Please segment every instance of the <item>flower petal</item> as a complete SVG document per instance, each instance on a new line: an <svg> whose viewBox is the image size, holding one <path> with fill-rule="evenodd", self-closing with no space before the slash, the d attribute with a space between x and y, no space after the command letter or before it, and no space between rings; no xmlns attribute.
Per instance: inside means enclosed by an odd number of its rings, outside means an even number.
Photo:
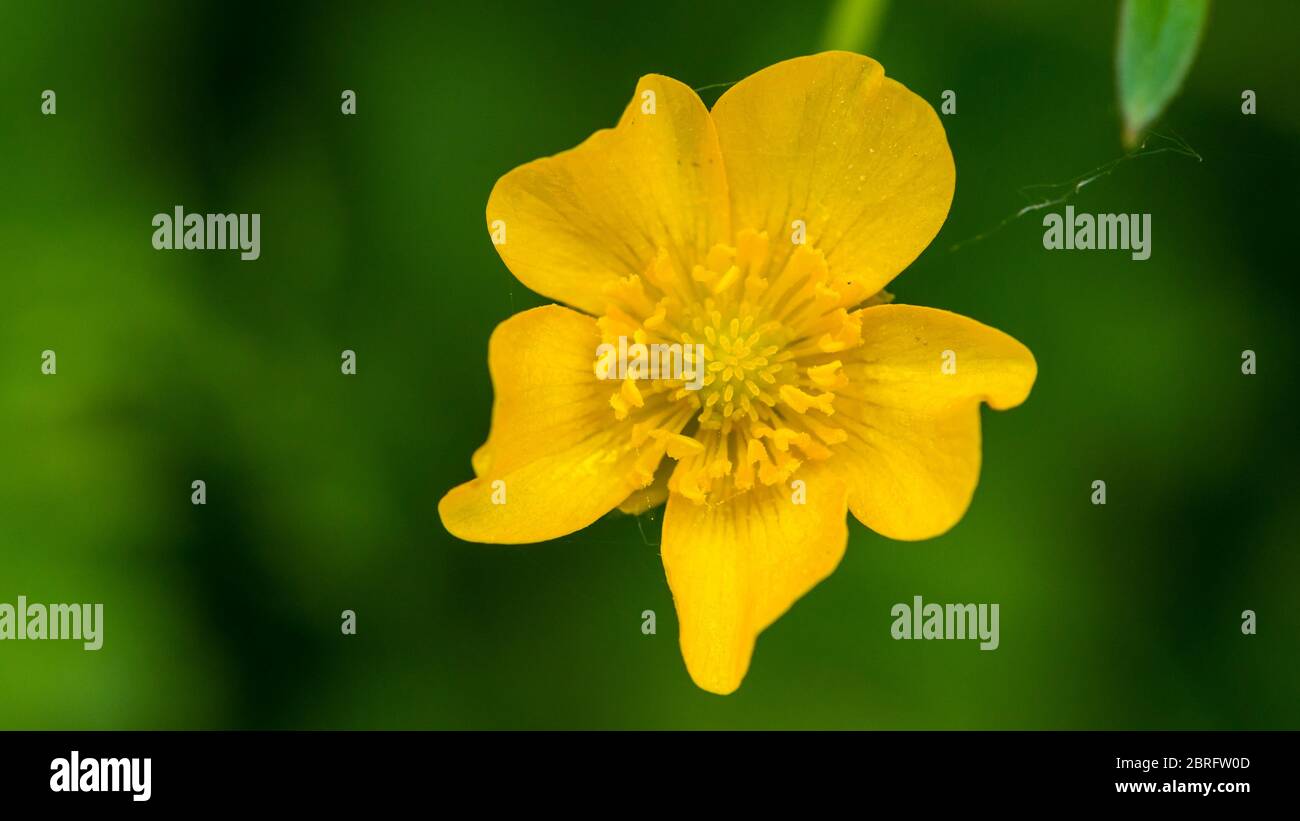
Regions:
<svg viewBox="0 0 1300 821"><path fill-rule="evenodd" d="M474 466L478 478L450 490L438 505L443 524L455 536L470 541L501 543L535 542L563 536L586 526L622 502L637 487L633 467L638 454L630 445L630 423L615 423L609 403L610 387L594 377L593 362L600 335L594 319L554 304L517 314L499 325L489 343L489 362L496 394L489 442L475 453Z"/></svg>
<svg viewBox="0 0 1300 821"><path fill-rule="evenodd" d="M951 528L966 511L978 481L981 457L979 402L1001 411L1024 402L1036 377L1037 365L1029 349L1008 335L970 319L946 311L906 305L881 305L860 310L863 343L843 365L851 385L836 395L835 418L850 437L838 446L833 460L838 475L850 484L849 505L855 517L872 529L893 539L914 540L937 536ZM953 364L953 373L945 373L945 362Z"/></svg>
<svg viewBox="0 0 1300 821"><path fill-rule="evenodd" d="M955 167L943 128L931 105L885 75L882 67L870 58L844 52L829 52L785 61L762 70L733 86L717 101L712 112L727 169L734 230L765 230L773 240L773 270L780 270L792 249L792 225L796 219L805 222L808 243L824 252L832 275L839 281L861 281L869 294L881 289L919 255L937 233L947 215L955 185Z"/></svg>
<svg viewBox="0 0 1300 821"><path fill-rule="evenodd" d="M706 108L691 88L664 76L646 75L638 84L636 94L615 128L598 131L577 148L518 167L497 181L486 208L490 233L499 219L503 224L505 242L496 246L504 262L519 280L537 292L597 315L607 305L602 288L614 279L644 273L661 248L669 254L682 275L688 275L697 260L703 260L711 245L731 238L726 180L715 130Z"/></svg>
<svg viewBox="0 0 1300 821"><path fill-rule="evenodd" d="M669 497L668 482L676 463L672 460L664 460L655 474L652 483L635 491L618 506L621 512L631 515L641 515L665 503Z"/></svg>
<svg viewBox="0 0 1300 821"><path fill-rule="evenodd" d="M792 488L756 487L719 506L701 505L677 494L670 495L663 525L663 560L679 618L681 650L690 674L699 687L722 695L736 690L747 671L757 635L786 611L793 603L834 570L843 555L847 538L845 489L842 483L825 473L809 468L794 476L806 484L806 503L794 504Z"/></svg>

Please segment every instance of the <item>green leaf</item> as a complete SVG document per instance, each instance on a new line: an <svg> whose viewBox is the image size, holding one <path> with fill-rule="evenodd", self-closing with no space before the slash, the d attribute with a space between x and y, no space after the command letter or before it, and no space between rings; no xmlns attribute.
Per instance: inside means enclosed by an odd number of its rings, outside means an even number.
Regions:
<svg viewBox="0 0 1300 821"><path fill-rule="evenodd" d="M832 6L823 37L823 50L839 50L864 53L873 46L887 5L886 0L836 0Z"/></svg>
<svg viewBox="0 0 1300 821"><path fill-rule="evenodd" d="M1124 0L1121 7L1117 48L1117 64L1120 101L1124 122L1124 141L1130 147L1135 145L1142 133L1162 112L1181 86L1195 56L1207 16L1209 0Z"/></svg>

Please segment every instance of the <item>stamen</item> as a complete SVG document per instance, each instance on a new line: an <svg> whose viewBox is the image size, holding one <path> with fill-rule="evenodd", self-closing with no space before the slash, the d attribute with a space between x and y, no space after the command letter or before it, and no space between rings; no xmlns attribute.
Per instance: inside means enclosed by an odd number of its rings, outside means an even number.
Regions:
<svg viewBox="0 0 1300 821"><path fill-rule="evenodd" d="M623 337L642 343L682 344L689 371L704 375L692 384L678 378L625 378L609 399L616 421L631 420L629 446L637 448L636 479L648 483L663 457L678 461L668 481L670 491L701 503L715 504L752 489L756 482L774 486L788 481L807 461L827 459L855 426L851 419L835 416L835 397L843 394L852 409L863 386L851 383L851 350L861 345L861 321L850 309L888 300L884 293L870 299L849 271L832 274L821 251L809 244L775 256L767 234L744 229L736 235L735 246L717 244L691 267L689 259L662 248L644 272L631 274L607 286L608 307L598 323L604 342ZM613 364L607 357L594 364L599 374Z"/></svg>

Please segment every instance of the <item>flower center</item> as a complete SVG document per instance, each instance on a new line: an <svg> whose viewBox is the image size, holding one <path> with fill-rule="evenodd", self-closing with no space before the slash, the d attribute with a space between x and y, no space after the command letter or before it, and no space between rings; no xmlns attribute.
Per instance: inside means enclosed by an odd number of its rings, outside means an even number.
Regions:
<svg viewBox="0 0 1300 821"><path fill-rule="evenodd" d="M702 345L704 374L699 397L702 407L698 420L702 427L719 428L729 420L736 422L760 419L756 402L772 408L777 402L773 391L786 382L782 372L791 356L782 353L789 334L779 321L769 321L760 325L754 310L729 311L726 315L709 299L702 308L688 312L690 329L686 336Z"/></svg>
<svg viewBox="0 0 1300 821"><path fill-rule="evenodd" d="M832 447L847 437L833 419L835 395L848 387L841 354L861 344L860 319L848 311L870 296L850 281L832 279L821 252L806 245L793 245L785 255L773 253L766 234L743 230L733 246L717 245L688 274L667 250L661 250L642 276L631 275L609 287L607 312L597 321L608 347L620 338L649 348L672 346L685 366L684 372L648 378L644 372L630 372L610 398L616 420L632 420L630 445L638 451L637 468L641 483L649 485L664 455L674 460L667 488L701 503L719 504L760 484L771 486L788 481L807 461L829 458ZM597 373L609 365L597 360ZM883 292L871 301L887 301Z"/></svg>

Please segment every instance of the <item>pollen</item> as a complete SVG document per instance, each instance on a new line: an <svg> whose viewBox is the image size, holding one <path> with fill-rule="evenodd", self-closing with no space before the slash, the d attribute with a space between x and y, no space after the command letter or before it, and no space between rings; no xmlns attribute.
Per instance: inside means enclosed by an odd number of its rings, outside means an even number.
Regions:
<svg viewBox="0 0 1300 821"><path fill-rule="evenodd" d="M605 344L621 336L645 345L680 345L693 379L651 378L635 373L612 388L610 404L615 421L631 420L629 447L637 449L638 480L649 485L660 458L675 460L667 488L700 503L719 504L759 486L786 483L809 461L827 459L847 437L835 419L835 397L851 387L843 364L846 353L862 344L860 321L851 311L855 306L888 300L888 294L868 295L849 278L832 278L822 252L808 243L775 249L766 234L747 230L736 235L734 245L718 244L686 271L682 256L662 248L644 272L632 273L606 289L607 309L598 322Z"/></svg>

